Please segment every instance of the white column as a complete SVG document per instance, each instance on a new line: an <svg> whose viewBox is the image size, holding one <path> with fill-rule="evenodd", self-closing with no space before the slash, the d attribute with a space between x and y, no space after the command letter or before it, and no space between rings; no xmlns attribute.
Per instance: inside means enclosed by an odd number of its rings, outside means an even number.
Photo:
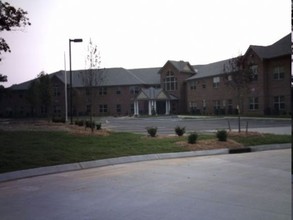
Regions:
<svg viewBox="0 0 293 220"><path fill-rule="evenodd" d="M148 104L149 108L148 106L149 114L150 115L151 115L152 105L152 101L150 100L148 101L149 105Z"/></svg>
<svg viewBox="0 0 293 220"><path fill-rule="evenodd" d="M136 115L139 116L139 103L140 102L136 101Z"/></svg>
<svg viewBox="0 0 293 220"><path fill-rule="evenodd" d="M152 101L154 102L154 110L157 115L157 109L156 100Z"/></svg>
<svg viewBox="0 0 293 220"><path fill-rule="evenodd" d="M134 116L136 116L136 102L135 100L133 104L134 106Z"/></svg>
<svg viewBox="0 0 293 220"><path fill-rule="evenodd" d="M134 101L133 106L134 113L133 113L135 117L136 115L136 101Z"/></svg>
<svg viewBox="0 0 293 220"><path fill-rule="evenodd" d="M166 100L166 113L164 114L169 115L170 113L170 100Z"/></svg>

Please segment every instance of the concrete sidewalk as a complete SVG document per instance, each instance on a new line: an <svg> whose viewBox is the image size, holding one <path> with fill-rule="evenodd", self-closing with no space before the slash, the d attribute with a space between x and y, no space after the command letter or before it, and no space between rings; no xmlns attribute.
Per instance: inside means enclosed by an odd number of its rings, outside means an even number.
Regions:
<svg viewBox="0 0 293 220"><path fill-rule="evenodd" d="M152 154L134 156L130 156L115 158L105 159L93 161L89 161L76 163L60 165L30 169L11 172L0 174L0 182L8 181L13 180L32 177L57 173L87 169L113 165L120 164L130 163L143 161L160 160L165 159L180 158L191 157L204 156L225 154L229 154L229 151L226 147L225 149L209 150L197 151L193 151L174 153ZM264 145L249 147L251 152L270 150L283 149L287 149L291 148L291 143L286 144L280 144Z"/></svg>
<svg viewBox="0 0 293 220"><path fill-rule="evenodd" d="M194 157L148 161L95 168L36 177L0 183L0 211L1 219L47 220L52 219L58 220L65 219L78 220L90 219L119 220L123 219L132 220L150 220L154 219L167 220L192 220L196 219L205 220L257 220L261 219L270 220L291 220L291 149L284 149L232 155L226 154L201 157Z"/></svg>

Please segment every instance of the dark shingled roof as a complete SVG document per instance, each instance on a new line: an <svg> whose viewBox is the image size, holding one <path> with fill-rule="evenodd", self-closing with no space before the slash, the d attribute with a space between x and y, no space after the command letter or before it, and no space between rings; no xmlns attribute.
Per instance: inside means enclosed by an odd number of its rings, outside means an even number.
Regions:
<svg viewBox="0 0 293 220"><path fill-rule="evenodd" d="M93 70L96 75L97 73L97 79L101 79L101 84L100 82L99 86L115 86L120 85L118 86L129 85L133 85L144 84L144 81L139 78L133 73L123 68L109 68L105 69ZM83 80L83 75L89 72L89 70L76 70L78 71L73 71L72 74L73 87L84 87ZM69 72L67 72L68 74L68 81L66 82L69 82ZM63 77L64 79L64 74Z"/></svg>
<svg viewBox="0 0 293 220"><path fill-rule="evenodd" d="M278 41L273 44L269 46L259 46L251 45L250 48L255 51L258 56L263 59L268 59L276 57L278 57L291 54L291 34L288 34L288 35L284 37Z"/></svg>
<svg viewBox="0 0 293 220"><path fill-rule="evenodd" d="M187 80L191 80L201 78L213 76L218 75L222 73L223 73L223 71L224 65L228 65L230 59L226 59L228 60L219 61L217 62L204 65L196 65L192 67L198 72L195 75L187 79Z"/></svg>
<svg viewBox="0 0 293 220"><path fill-rule="evenodd" d="M291 54L291 34L288 34L288 35L284 37L275 43L271 45L267 46L255 46L251 45L248 50L251 48L261 59L268 59L282 56ZM204 65L196 65L192 67L196 70L197 74L187 79L187 80L191 80L201 78L219 75L223 73L223 69L224 65L229 65L229 59L221 61Z"/></svg>
<svg viewBox="0 0 293 220"><path fill-rule="evenodd" d="M120 86L143 85L160 85L160 72L162 68L149 68L135 69L113 68L94 70L96 75L97 74L105 80L99 85L104 86ZM186 80L190 80L207 77L219 75L223 73L223 68L225 64L227 65L230 59L225 60L203 65L197 65L191 66L189 62L181 61L171 61L173 60L166 61L173 65L178 71L188 73L190 73L194 76L192 76ZM282 56L287 55L291 55L291 34L289 34L272 45L266 46L257 46L251 45L248 50L251 49L262 59L268 59ZM82 75L90 70L77 70L72 72L73 87L82 87L84 86L82 78ZM24 90L28 89L30 85L33 80L32 80L15 85L11 86L10 89L15 90ZM63 82L65 82L64 74L65 72L63 70L50 74L50 77L56 76ZM69 71L67 71L67 83L69 83Z"/></svg>
<svg viewBox="0 0 293 220"><path fill-rule="evenodd" d="M193 68L190 64L189 62L184 61L180 60L182 61L178 61L168 60L167 63L169 62L170 63L180 72L190 73L195 74L195 70ZM161 71L160 69L159 73Z"/></svg>
<svg viewBox="0 0 293 220"><path fill-rule="evenodd" d="M133 73L136 76L143 81L145 85L149 85L160 84L160 77L159 70L162 68L144 68L140 69L133 69L127 70Z"/></svg>

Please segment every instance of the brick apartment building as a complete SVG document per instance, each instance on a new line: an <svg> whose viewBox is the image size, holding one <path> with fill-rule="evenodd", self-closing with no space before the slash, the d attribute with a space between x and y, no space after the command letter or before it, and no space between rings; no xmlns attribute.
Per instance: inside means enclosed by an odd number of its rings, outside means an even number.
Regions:
<svg viewBox="0 0 293 220"><path fill-rule="evenodd" d="M90 90L84 82L83 77L88 74L89 70L72 71L72 90L73 94L72 105L72 112L74 116L81 116L88 115L92 107L94 116L117 115L179 114L183 113L198 114L236 114L239 110L246 115L282 115L291 114L291 33L270 46L250 46L243 57L255 75L254 80L250 83L246 93L242 96L240 106L234 90L225 84L225 77L224 66L228 64L230 59L204 65L192 65L188 62L182 61L167 61L163 67L159 68L130 69L118 68L111 68L94 70L97 78L102 79ZM50 73L52 101L49 107L38 105L33 107L28 100L28 91L33 80L12 86L0 94L0 117L30 117L35 116L42 117L49 113L54 117L64 117L66 110L66 89L67 93L68 114L70 114L69 72L65 81L65 71L59 71L51 74Z"/></svg>

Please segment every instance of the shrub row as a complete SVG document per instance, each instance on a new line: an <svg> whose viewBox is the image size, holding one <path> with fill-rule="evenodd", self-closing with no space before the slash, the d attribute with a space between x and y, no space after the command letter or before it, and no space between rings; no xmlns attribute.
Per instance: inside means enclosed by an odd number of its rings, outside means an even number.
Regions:
<svg viewBox="0 0 293 220"><path fill-rule="evenodd" d="M227 138L228 134L226 130L218 130L216 134L216 138L217 137L219 141L227 141ZM198 135L196 132L192 132L194 133L189 134L188 139L188 143L193 144L197 143ZM147 127L146 129L150 137L155 137L157 132L157 127ZM185 127L176 126L174 130L177 135L179 136L183 136L185 132Z"/></svg>
<svg viewBox="0 0 293 220"><path fill-rule="evenodd" d="M92 121L77 120L75 121L75 125L83 127L81 126L85 126L86 128L90 128L94 129L96 127L97 130L100 130L101 128L101 123L97 123L93 121L91 122Z"/></svg>

